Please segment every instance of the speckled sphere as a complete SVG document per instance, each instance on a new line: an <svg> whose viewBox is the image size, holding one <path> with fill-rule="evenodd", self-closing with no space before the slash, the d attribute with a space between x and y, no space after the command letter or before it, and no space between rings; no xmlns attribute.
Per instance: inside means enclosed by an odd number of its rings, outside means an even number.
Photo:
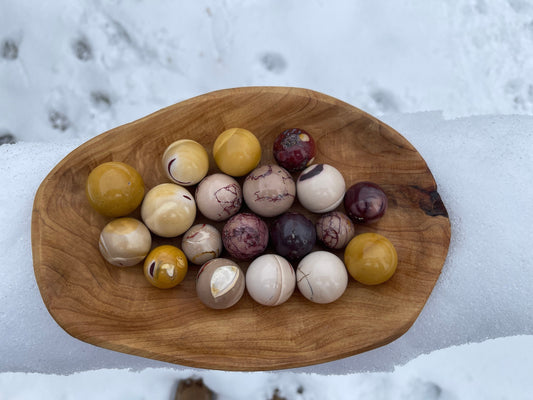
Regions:
<svg viewBox="0 0 533 400"><path fill-rule="evenodd" d="M99 248L102 255L106 261L116 266L124 267L136 265L142 262L150 250L151 244L151 234L145 225L137 219L125 217L116 219L108 223L101 232L99 240Z"/></svg>
<svg viewBox="0 0 533 400"><path fill-rule="evenodd" d="M171 183L166 183L155 186L147 193L141 207L141 215L143 220L146 225L154 234L164 237L174 237L180 235L189 229L194 222L196 214L196 207L194 198L187 189L178 185Z"/></svg>
<svg viewBox="0 0 533 400"><path fill-rule="evenodd" d="M356 236L350 241L345 250L344 260L349 273L357 281L366 285L376 285L384 282L391 278L397 269L398 259L396 249L389 239L379 234L373 233L365 233Z"/></svg>
<svg viewBox="0 0 533 400"><path fill-rule="evenodd" d="M316 241L316 235L314 223L301 214L292 212L287 212L276 219L272 224L270 228L270 234L273 246L276 253L291 260L296 260L301 258L311 252Z"/></svg>
<svg viewBox="0 0 533 400"><path fill-rule="evenodd" d="M277 306L287 301L292 294L295 288L296 282L294 269L288 261L279 255L271 254L266 254L255 259L249 266L246 273L246 288L251 297L257 302L263 305L270 306Z"/></svg>
<svg viewBox="0 0 533 400"><path fill-rule="evenodd" d="M220 232L214 226L207 224L197 224L190 228L183 236L181 246L189 261L197 265L201 265L210 260L219 257L223 246Z"/></svg>
<svg viewBox="0 0 533 400"><path fill-rule="evenodd" d="M219 169L226 174L236 177L244 176L254 169L259 164L261 157L261 146L259 141L253 133L245 129L239 128L231 128L220 134L215 141L213 147L213 155L216 163Z"/></svg>
<svg viewBox="0 0 533 400"><path fill-rule="evenodd" d="M316 164L305 169L300 175L297 181L297 191L298 199L304 208L312 212L317 213L323 213L331 211L341 204L343 200L345 192L345 182L343 176L337 169L330 165L326 164Z"/></svg>
<svg viewBox="0 0 533 400"><path fill-rule="evenodd" d="M298 288L302 295L312 302L324 304L333 302L340 298L347 288L348 280L348 274L342 260L334 254L326 251L317 251L309 254L301 260L297 267L296 276Z"/></svg>
<svg viewBox="0 0 533 400"><path fill-rule="evenodd" d="M238 182L233 178L225 174L217 173L205 177L198 185L196 190L195 197L199 211L207 218L214 221L223 221L234 215L240 210L242 203L242 191Z"/></svg>
<svg viewBox="0 0 533 400"><path fill-rule="evenodd" d="M174 287L183 281L187 273L188 265L185 254L177 247L169 245L162 245L153 249L146 257L143 268L144 274L147 280L154 286L162 289L166 289Z"/></svg>
<svg viewBox="0 0 533 400"><path fill-rule="evenodd" d="M214 309L226 309L236 304L241 298L245 290L245 275L238 265L234 261L223 258L216 258L205 263L198 272L196 280L196 289L197 295L201 302L208 307Z"/></svg>
<svg viewBox="0 0 533 400"><path fill-rule="evenodd" d="M173 182L182 186L191 186L201 181L207 174L209 167L209 162L208 153L202 145L195 141L188 139L183 139L174 142L167 147L162 157L162 166L168 178Z"/></svg>
<svg viewBox="0 0 533 400"><path fill-rule="evenodd" d="M267 164L259 167L253 170L246 178L243 185L243 193L244 199L248 207L255 213L264 217L271 217L279 215L288 210L293 204L296 194L296 187L291 175L283 168L274 164Z"/></svg>
<svg viewBox="0 0 533 400"><path fill-rule="evenodd" d="M86 185L86 195L90 204L96 211L105 216L110 217L120 217L128 215L132 212L141 204L144 194L144 183L142 178L136 169L129 165L121 162L107 162L99 165L90 172Z"/></svg>
<svg viewBox="0 0 533 400"><path fill-rule="evenodd" d="M355 235L355 228L353 223L347 215L338 211L334 211L323 215L319 219L316 224L316 231L318 240L322 242L327 247L331 249L343 249Z"/></svg>
<svg viewBox="0 0 533 400"><path fill-rule="evenodd" d="M268 228L266 224L261 218L254 214L250 213L241 213L234 216L228 220L223 228L222 234L222 238L224 246L230 255L234 258L240 260L250 260L264 252L268 244Z"/></svg>
<svg viewBox="0 0 533 400"><path fill-rule="evenodd" d="M311 135L304 130L296 128L284 130L275 140L273 146L273 153L277 163L289 171L292 172L300 171L311 165L316 154L316 148L314 140Z"/></svg>

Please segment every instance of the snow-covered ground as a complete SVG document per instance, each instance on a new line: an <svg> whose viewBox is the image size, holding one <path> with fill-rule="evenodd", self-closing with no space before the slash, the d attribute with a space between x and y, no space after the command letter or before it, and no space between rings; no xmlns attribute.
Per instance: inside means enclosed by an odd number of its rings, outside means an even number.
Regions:
<svg viewBox="0 0 533 400"><path fill-rule="evenodd" d="M434 110L447 119L476 116L456 121L463 130L468 123L472 130L452 143L460 154L462 143L486 141L501 146L499 152L486 146L487 156L471 163L464 159L452 167L477 168L494 164L494 170L479 171L482 179L474 180L474 173L464 174L484 193L499 193L489 179L500 167L499 184L509 179L514 184L510 199L518 209L528 207L531 191L514 167L531 182L531 132L505 129L515 127L507 120L495 133L486 126L498 126L498 118L485 115L522 114L527 118L533 114L533 2L527 0L451 0L438 2L247 0L208 1L56 1L0 0L0 142L46 142L53 158L71 144L81 142L115 126L137 119L155 110L210 90L249 85L284 85L311 88L342 99L383 119L403 133L410 122L428 121L428 133L439 118L422 118L405 114ZM7 341L18 341L22 349L41 343L47 332L39 332L40 319L17 326L17 319L4 310L16 310L13 298L31 302L32 296L39 296L32 276L29 289L17 289L18 280L6 271L10 260L0 257L0 399L55 398L168 399L176 379L195 373L226 399L264 399L276 386L290 399L529 399L533 390L533 336L514 336L425 353L391 372L355 373L338 376L308 375L303 373L228 373L157 368L132 371L127 369L92 369L87 372L80 361L74 374L25 373L29 369L19 353L6 354ZM453 337L454 326L451 325L449 345L524 332L531 335L531 301L512 305L511 290L523 294L528 280L516 279L512 288L496 288L482 282L496 282L497 271L483 272L484 262L496 262L515 267L511 271L529 276L527 236L502 237L493 232L525 214L515 215L514 207L502 206L502 214L495 221L484 220L483 237L504 248L510 246L511 260L495 252L481 253L478 260L468 259L482 278L471 282L476 306L484 297L499 295L486 303L497 315L506 315L497 323L488 319L483 331L462 330L464 337ZM0 211L0 248L28 251L27 228L2 224L12 219ZM445 193L449 177L455 174L435 174L457 225L480 218L481 210L463 207L462 200ZM452 320L454 310L461 310L460 321L475 320L476 309L458 297L438 307L431 298L426 308L442 312L441 319ZM419 345L405 338L389 355L402 364L414 356L431 350L431 340ZM456 246L453 261L490 247L468 236L473 228L453 234L457 244L465 240L471 247ZM455 269L445 270L439 287L447 293L462 292L453 286ZM35 347L33 356L41 366L51 361L50 371L61 370L60 361L39 360L40 350ZM34 329L33 341L21 341L8 333ZM420 318L428 333L437 331L427 310ZM38 315L45 308L23 309L22 315ZM17 193L29 200L31 194L19 184ZM15 152L23 150L26 143L12 145ZM468 193L459 183L448 187ZM436 172L442 164L429 166Z"/></svg>

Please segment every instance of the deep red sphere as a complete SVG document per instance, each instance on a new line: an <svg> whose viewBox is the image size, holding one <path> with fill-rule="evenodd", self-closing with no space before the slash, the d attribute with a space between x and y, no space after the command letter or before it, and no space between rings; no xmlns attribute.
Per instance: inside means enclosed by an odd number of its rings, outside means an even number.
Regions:
<svg viewBox="0 0 533 400"><path fill-rule="evenodd" d="M274 143L273 148L274 156L278 164L286 169L290 172L300 171L304 169L312 163L316 154L316 149L314 140L309 133L301 129L295 128L288 129L279 134Z"/></svg>
<svg viewBox="0 0 533 400"><path fill-rule="evenodd" d="M360 182L353 185L345 192L344 203L347 215L355 222L362 223L372 223L378 221L384 214L388 206L388 199L381 187L373 182Z"/></svg>

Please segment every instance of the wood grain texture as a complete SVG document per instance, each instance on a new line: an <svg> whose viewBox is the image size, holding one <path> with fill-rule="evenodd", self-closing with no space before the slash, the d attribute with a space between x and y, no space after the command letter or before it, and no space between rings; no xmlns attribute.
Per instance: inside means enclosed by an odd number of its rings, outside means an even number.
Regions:
<svg viewBox="0 0 533 400"><path fill-rule="evenodd" d="M42 183L35 197L32 221L32 245L35 275L44 302L56 322L72 336L95 345L118 351L192 367L229 370L267 370L300 367L351 356L389 343L407 331L420 313L438 278L447 254L450 237L450 224L433 177L422 157L410 143L398 133L372 116L334 98L306 89L274 87L252 87L217 91L176 104L136 121L105 132L74 150L54 168ZM325 305L313 304L296 291L286 304L272 308L256 304L247 293L236 306L226 310L209 310L196 298L194 283L197 267L190 264L187 278L175 289L163 290L152 287L144 278L141 266L123 269L107 264L100 255L97 244L100 231L109 220L90 209L84 190L89 171L105 161L122 161L135 167L142 174L147 189L167 181L160 160L167 145L181 138L191 138L205 146L211 157L210 173L217 172L211 153L212 144L219 133L231 127L242 127L254 132L264 147L261 163L273 162L272 147L275 137L285 129L295 127L305 129L313 135L317 144L317 163L329 163L341 171L348 186L360 180L372 180L383 187L389 199L389 208L384 218L375 225L357 228L357 233L378 232L388 237L398 250L399 262L397 272L389 282L373 287L365 287L351 279L344 295L334 303ZM167 239L154 237L153 247L162 244L181 245L181 238ZM303 212L315 222L318 218L296 205L292 208ZM140 217L138 209L131 215Z"/></svg>

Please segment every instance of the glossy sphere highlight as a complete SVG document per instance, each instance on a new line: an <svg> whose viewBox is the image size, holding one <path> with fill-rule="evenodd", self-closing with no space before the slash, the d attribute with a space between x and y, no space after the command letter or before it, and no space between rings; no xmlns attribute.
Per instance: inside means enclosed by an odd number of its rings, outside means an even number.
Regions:
<svg viewBox="0 0 533 400"><path fill-rule="evenodd" d="M335 168L327 164L317 164L309 167L302 172L297 181L297 191L298 199L302 205L308 210L315 213L323 213L331 211L337 207L342 202L345 191L345 182L341 173Z"/></svg>
<svg viewBox="0 0 533 400"><path fill-rule="evenodd" d="M234 215L240 210L242 203L242 192L239 183L233 178L225 174L218 173L210 175L203 179L197 187L195 196L198 208L203 215L207 218L214 221L223 221Z"/></svg>
<svg viewBox="0 0 533 400"><path fill-rule="evenodd" d="M300 171L311 165L316 154L316 148L314 140L306 131L296 128L291 129L287 129L279 135L274 142L273 149L273 153L277 163L286 169L291 172Z"/></svg>
<svg viewBox="0 0 533 400"><path fill-rule="evenodd" d="M110 217L119 217L124 216L132 212L141 204L144 194L144 183L140 174L130 165L120 162L106 162L93 169L89 175L86 186L86 194L90 204L96 211L103 215Z"/></svg>
<svg viewBox="0 0 533 400"><path fill-rule="evenodd" d="M149 253L144 262L144 274L147 280L154 286L163 289L171 288L183 281L187 273L188 267L186 256L179 248L169 245L163 245L155 248Z"/></svg>
<svg viewBox="0 0 533 400"><path fill-rule="evenodd" d="M384 214L388 206L388 199L381 187L375 183L369 182L360 182L351 186L346 192L344 200L344 204L347 214L354 222L363 223L372 223L378 221Z"/></svg>
<svg viewBox="0 0 533 400"><path fill-rule="evenodd" d="M248 207L255 213L264 217L271 217L279 215L288 210L293 204L296 194L296 187L291 175L283 168L277 165L269 164L254 169L246 178L243 185L243 193L244 199Z"/></svg>
<svg viewBox="0 0 533 400"><path fill-rule="evenodd" d="M139 264L146 256L150 250L151 244L151 236L149 231L143 223L133 218L118 218L108 223L103 229L100 235L99 242L99 248L102 255L108 262L116 266L124 267Z"/></svg>
<svg viewBox="0 0 533 400"><path fill-rule="evenodd" d="M343 249L355 235L355 230L354 225L347 215L338 211L333 211L320 217L316 224L317 239L324 243L325 246L332 249Z"/></svg>
<svg viewBox="0 0 533 400"><path fill-rule="evenodd" d="M251 213L240 213L229 219L223 228L222 234L222 238L224 246L230 255L234 258L240 260L249 260L261 254L266 249L268 242L268 229L266 223L256 215Z"/></svg>
<svg viewBox="0 0 533 400"><path fill-rule="evenodd" d="M141 208L142 219L149 229L155 234L164 237L175 237L187 231L193 224L196 214L196 207L194 199L187 189L175 184L170 183L166 183L155 186L146 195Z"/></svg>
<svg viewBox="0 0 533 400"><path fill-rule="evenodd" d="M261 158L261 147L260 143L253 133L245 129L237 128L233 128L225 131L219 135L215 141L213 148L213 155L218 168L223 172L229 175L237 177L246 175L258 165Z"/></svg>
<svg viewBox="0 0 533 400"><path fill-rule="evenodd" d="M214 226L206 224L197 224L192 227L184 234L181 247L189 260L194 264L201 265L210 260L219 257L222 250L222 242L221 235L217 229Z"/></svg>
<svg viewBox="0 0 533 400"><path fill-rule="evenodd" d="M297 267L296 276L298 288L304 297L313 302L323 304L330 303L340 298L347 288L348 276L346 269L341 259L332 253L324 251L316 251L308 255L301 260Z"/></svg>
<svg viewBox="0 0 533 400"><path fill-rule="evenodd" d="M276 253L284 257L294 260L301 258L310 252L315 244L316 240L316 236L314 224L302 214L290 212L287 212L274 221L270 228L272 243Z"/></svg>
<svg viewBox="0 0 533 400"><path fill-rule="evenodd" d="M346 266L350 274L353 278L361 283L368 285L376 285L384 282L391 278L395 272L397 267L398 259L396 250L392 243L384 236L374 233L365 233L357 236L350 241L345 250L344 258Z"/></svg>
<svg viewBox="0 0 533 400"><path fill-rule="evenodd" d="M245 279L244 274L238 265L234 261L223 258L216 258L205 263L198 272L196 280L196 290L198 298L208 307L215 309L226 309L236 304L241 298L245 289Z"/></svg>
<svg viewBox="0 0 533 400"><path fill-rule="evenodd" d="M207 152L204 147L195 141L187 139L182 139L175 142L168 146L163 155L162 160L162 166L168 178L175 183L184 186L191 186L201 181L207 174L209 167L209 160Z"/></svg>
<svg viewBox="0 0 533 400"><path fill-rule="evenodd" d="M294 291L296 282L294 269L289 262L279 255L267 254L256 258L249 266L246 273L246 288L251 297L257 302L263 305L270 306L276 306L281 304L288 300Z"/></svg>

